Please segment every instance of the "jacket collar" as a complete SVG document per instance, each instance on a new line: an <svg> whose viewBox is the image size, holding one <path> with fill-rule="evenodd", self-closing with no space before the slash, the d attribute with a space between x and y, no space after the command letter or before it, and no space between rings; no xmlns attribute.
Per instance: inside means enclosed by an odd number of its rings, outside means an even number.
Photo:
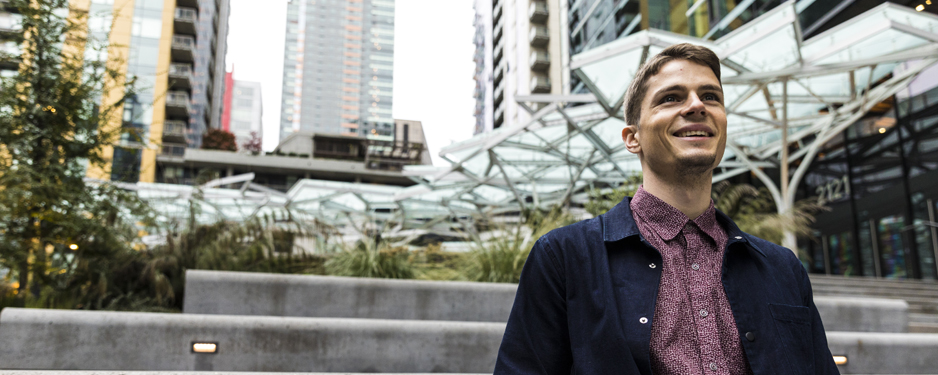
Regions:
<svg viewBox="0 0 938 375"><path fill-rule="evenodd" d="M619 203L606 213L602 215L603 237L604 242L616 242L632 236L639 236L640 232L637 225L634 220L630 206L631 197L626 197ZM721 224L726 231L728 238L728 246L736 242L742 242L749 246L746 247L753 249L763 256L767 256L759 247L750 240L751 236L741 231L735 223L725 214L718 210L716 210L717 221Z"/></svg>

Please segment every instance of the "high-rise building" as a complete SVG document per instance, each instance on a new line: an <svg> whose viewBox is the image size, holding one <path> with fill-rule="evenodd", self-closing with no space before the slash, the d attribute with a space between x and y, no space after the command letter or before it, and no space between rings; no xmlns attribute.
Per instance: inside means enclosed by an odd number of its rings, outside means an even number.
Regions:
<svg viewBox="0 0 938 375"><path fill-rule="evenodd" d="M294 132L310 132L362 136L374 130L391 130L394 126L392 115L394 24L394 0L352 0L344 1L290 0L287 9L280 136L281 141Z"/></svg>
<svg viewBox="0 0 938 375"><path fill-rule="evenodd" d="M199 0L199 13L197 29L197 50L195 54L194 75L192 94L191 113L187 138L187 143L190 148L200 148L202 135L208 128L220 128L220 119L223 106L222 101L226 87L223 82L226 65L224 59L227 52L227 43L229 7L229 1Z"/></svg>
<svg viewBox="0 0 938 375"><path fill-rule="evenodd" d="M16 13L15 9L8 9L4 7L0 7L0 55L10 56L14 58L4 58L0 59L0 76L5 77L15 75L19 65L19 59L15 58L21 54L20 47L14 36L21 31L21 23L22 15Z"/></svg>
<svg viewBox="0 0 938 375"><path fill-rule="evenodd" d="M263 138L261 83L248 81L232 80L233 84L231 89L226 92L226 96L225 109L227 116L223 117L222 128L234 134L239 148L248 140L252 138L252 131L259 138Z"/></svg>
<svg viewBox="0 0 938 375"><path fill-rule="evenodd" d="M476 102L477 120L476 133L493 130L506 125L526 122L530 117L529 111L516 103L519 98L531 94L565 94L568 90L569 72L566 62L568 58L566 39L559 36L566 35L566 23L562 22L564 7L561 0L498 0L490 1L480 0L475 3L477 32L475 38L477 67L475 77L477 83ZM492 91L490 96L487 91L490 86Z"/></svg>
<svg viewBox="0 0 938 375"><path fill-rule="evenodd" d="M73 0L72 9L89 12L88 36L108 43L107 56L90 56L86 57L119 61L119 70L128 77L136 77L139 84L137 94L125 102L122 109L123 117L120 123L121 136L115 145L104 150L104 155L112 160L106 168L91 168L88 172L89 177L131 182L154 182L156 178L158 157L181 156L187 147L200 145L203 128L217 122L221 94L223 87L223 74L218 74L218 67L223 67L227 30L228 0L99 0L87 1Z"/></svg>

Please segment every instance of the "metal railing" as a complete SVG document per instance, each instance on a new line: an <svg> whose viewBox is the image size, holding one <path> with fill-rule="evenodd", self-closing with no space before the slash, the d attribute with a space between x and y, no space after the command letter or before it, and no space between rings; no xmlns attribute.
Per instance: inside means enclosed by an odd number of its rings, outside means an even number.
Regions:
<svg viewBox="0 0 938 375"><path fill-rule="evenodd" d="M162 149L162 155L171 156L184 156L186 148L186 145L178 144L163 144Z"/></svg>
<svg viewBox="0 0 938 375"><path fill-rule="evenodd" d="M187 64L177 63L170 63L169 76L184 77L191 78L193 73L193 69L192 69L191 65Z"/></svg>
<svg viewBox="0 0 938 375"><path fill-rule="evenodd" d="M188 93L179 91L172 91L167 93L166 102L167 105L176 106L184 106L188 107L190 100Z"/></svg>
<svg viewBox="0 0 938 375"><path fill-rule="evenodd" d="M178 20L190 22L196 22L198 18L198 12L194 9L191 8L177 7L175 11L175 19Z"/></svg>
<svg viewBox="0 0 938 375"><path fill-rule="evenodd" d="M163 136L169 136L186 137L187 127L185 122L176 120L170 120L165 122L164 127Z"/></svg>
<svg viewBox="0 0 938 375"><path fill-rule="evenodd" d="M178 35L174 35L172 41L172 48L179 49L187 49L191 50L195 48L196 45L195 38L190 36Z"/></svg>

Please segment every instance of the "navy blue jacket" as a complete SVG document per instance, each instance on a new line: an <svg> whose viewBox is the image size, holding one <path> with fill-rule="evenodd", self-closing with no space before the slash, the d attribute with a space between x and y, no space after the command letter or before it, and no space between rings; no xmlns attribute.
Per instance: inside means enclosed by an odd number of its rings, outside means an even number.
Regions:
<svg viewBox="0 0 938 375"><path fill-rule="evenodd" d="M606 214L552 231L537 241L523 269L519 286L498 355L494 374L652 374L649 350L661 269L650 264L661 264L661 254L643 238L633 218L629 205L630 198L626 198ZM813 300L811 286L805 269L790 250L742 232L726 215L718 211L717 219L727 232L729 241L724 253L722 280L744 350L754 374L839 374L828 347L824 329Z"/></svg>

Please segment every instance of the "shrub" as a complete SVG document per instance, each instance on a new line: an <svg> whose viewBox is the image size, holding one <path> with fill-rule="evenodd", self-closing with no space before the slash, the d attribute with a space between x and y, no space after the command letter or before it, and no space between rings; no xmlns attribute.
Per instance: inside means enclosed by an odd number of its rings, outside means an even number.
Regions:
<svg viewBox="0 0 938 375"><path fill-rule="evenodd" d="M415 277L415 268L410 261L408 249L401 247L390 247L384 242L376 244L372 241L364 240L353 246L344 248L325 262L325 269L328 274L338 276L405 279L411 279Z"/></svg>
<svg viewBox="0 0 938 375"><path fill-rule="evenodd" d="M519 282L523 266L535 242L542 236L553 229L570 224L575 221L570 215L556 208L546 213L539 211L531 211L526 214L525 224L501 229L505 236L497 236L487 241L476 241L472 249L467 255L465 260L464 273L467 279L471 281L513 283Z"/></svg>

